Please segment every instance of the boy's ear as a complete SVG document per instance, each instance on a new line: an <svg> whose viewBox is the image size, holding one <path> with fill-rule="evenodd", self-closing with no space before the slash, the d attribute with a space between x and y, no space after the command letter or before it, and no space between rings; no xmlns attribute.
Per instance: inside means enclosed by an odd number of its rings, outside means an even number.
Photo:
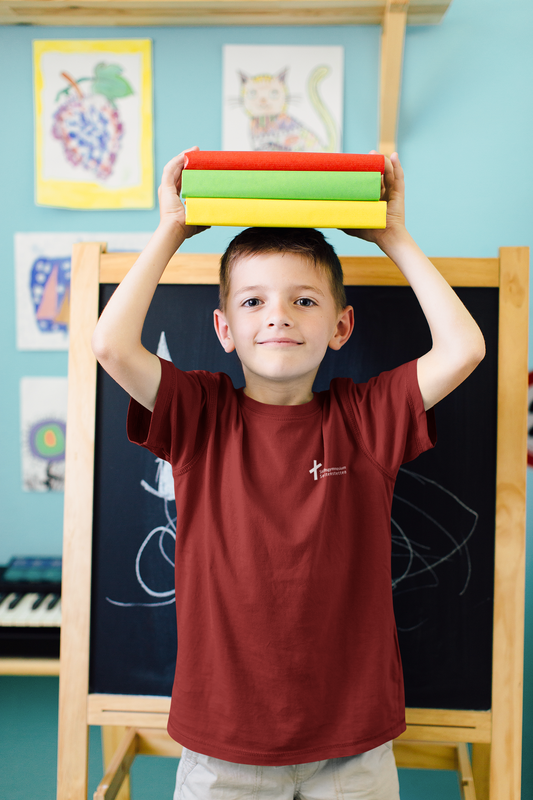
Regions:
<svg viewBox="0 0 533 800"><path fill-rule="evenodd" d="M235 349L235 345L232 339L227 321L223 312L219 309L215 309L213 313L213 318L216 334L226 353L230 353Z"/></svg>
<svg viewBox="0 0 533 800"><path fill-rule="evenodd" d="M351 336L354 326L354 311L352 306L347 306L343 311L339 317L335 331L333 336L329 342L329 347L335 350L339 350Z"/></svg>

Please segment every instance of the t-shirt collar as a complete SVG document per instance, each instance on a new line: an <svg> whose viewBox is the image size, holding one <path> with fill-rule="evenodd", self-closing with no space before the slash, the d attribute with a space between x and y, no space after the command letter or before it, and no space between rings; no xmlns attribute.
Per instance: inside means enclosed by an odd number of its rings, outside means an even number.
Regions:
<svg viewBox="0 0 533 800"><path fill-rule="evenodd" d="M247 396L241 387L237 392L238 399L241 407L254 413L269 417L284 418L300 418L310 416L318 412L322 408L321 394L314 393L312 400L304 404L292 405L278 405L266 404L255 400Z"/></svg>

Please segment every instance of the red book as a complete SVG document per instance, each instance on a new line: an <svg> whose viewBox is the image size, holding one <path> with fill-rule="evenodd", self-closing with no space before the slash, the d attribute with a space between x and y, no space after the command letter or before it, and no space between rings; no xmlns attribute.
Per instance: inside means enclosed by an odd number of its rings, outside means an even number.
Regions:
<svg viewBox="0 0 533 800"><path fill-rule="evenodd" d="M357 171L384 172L385 156L377 154L319 153L295 152L259 151L191 151L185 155L185 165L187 169L217 170L221 169L230 170L261 170L280 171L284 170L299 171L307 170L312 171Z"/></svg>

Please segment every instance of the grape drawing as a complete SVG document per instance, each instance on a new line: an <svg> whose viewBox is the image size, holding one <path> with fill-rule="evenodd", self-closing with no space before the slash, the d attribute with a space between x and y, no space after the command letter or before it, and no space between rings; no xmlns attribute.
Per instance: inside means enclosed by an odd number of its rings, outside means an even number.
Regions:
<svg viewBox="0 0 533 800"><path fill-rule="evenodd" d="M123 69L115 64L96 64L93 77L83 77L76 80L65 71L60 74L69 85L58 93L56 102L66 94L66 99L55 112L52 133L55 138L61 141L67 160L74 166L79 166L94 173L98 179L104 180L111 175L120 147L124 129L115 100L133 94L133 89L127 80L121 75ZM87 81L91 83L90 93L84 95L79 84Z"/></svg>

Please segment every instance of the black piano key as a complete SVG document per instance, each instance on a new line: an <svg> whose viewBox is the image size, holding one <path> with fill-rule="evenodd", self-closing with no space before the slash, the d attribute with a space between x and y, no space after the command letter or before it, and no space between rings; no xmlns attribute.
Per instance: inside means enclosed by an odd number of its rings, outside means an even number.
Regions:
<svg viewBox="0 0 533 800"><path fill-rule="evenodd" d="M10 610L16 607L21 600L24 595L22 594L24 593L16 593L15 595L8 605L8 607Z"/></svg>
<svg viewBox="0 0 533 800"><path fill-rule="evenodd" d="M52 598L49 602L46 609L50 610L54 608L56 606L60 599L60 595L56 594L54 594Z"/></svg>
<svg viewBox="0 0 533 800"><path fill-rule="evenodd" d="M38 594L33 604L32 605L32 610L34 610L38 608L42 603L46 595L42 594Z"/></svg>

